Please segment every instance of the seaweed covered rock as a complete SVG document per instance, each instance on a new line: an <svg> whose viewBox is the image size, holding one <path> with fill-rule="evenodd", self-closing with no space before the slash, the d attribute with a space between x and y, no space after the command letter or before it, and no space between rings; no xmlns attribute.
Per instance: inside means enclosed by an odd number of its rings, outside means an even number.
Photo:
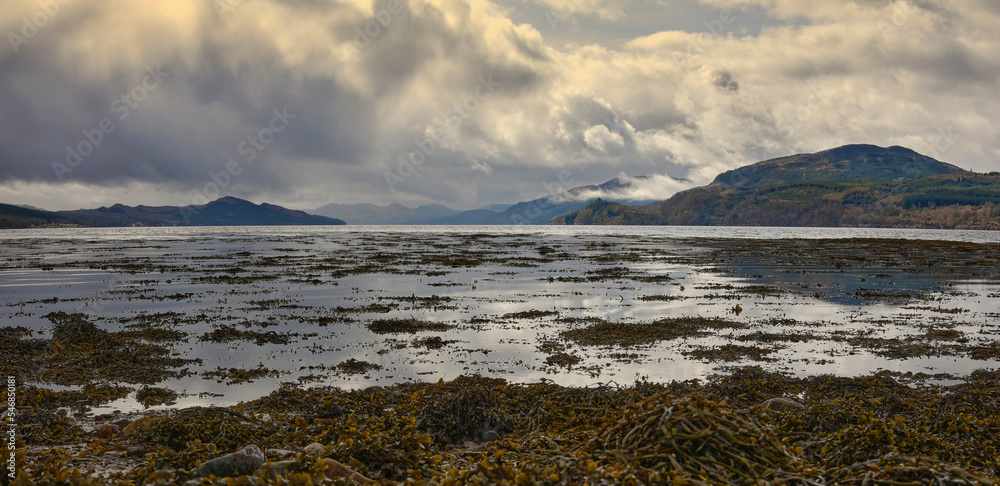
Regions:
<svg viewBox="0 0 1000 486"><path fill-rule="evenodd" d="M513 427L512 407L513 401L506 380L473 375L459 377L452 381L418 385L413 393L401 406L401 410L415 418L419 428L446 442L462 443L467 440L478 440L485 431L510 431Z"/></svg>
<svg viewBox="0 0 1000 486"><path fill-rule="evenodd" d="M341 419L314 419L298 433L286 437L288 441L312 440L326 445L321 453L339 459L361 474L373 477L382 477L402 480L412 476L413 472L429 468L441 460L436 454L431 436L418 430L414 418L390 412L377 416L351 416Z"/></svg>
<svg viewBox="0 0 1000 486"><path fill-rule="evenodd" d="M264 425L232 409L216 407L192 407L165 414L147 416L132 423L124 429L123 434L130 440L161 445L177 450L183 449L188 442L197 441L214 444L221 450L233 450L246 444L256 442L273 432Z"/></svg>

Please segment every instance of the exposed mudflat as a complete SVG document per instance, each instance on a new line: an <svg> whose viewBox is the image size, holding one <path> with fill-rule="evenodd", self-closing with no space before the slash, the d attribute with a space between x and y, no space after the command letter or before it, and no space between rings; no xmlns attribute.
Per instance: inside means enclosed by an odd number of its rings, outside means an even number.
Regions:
<svg viewBox="0 0 1000 486"><path fill-rule="evenodd" d="M194 233L150 231L100 237L74 237L5 239L0 262L0 314L6 346L20 348L24 363L9 363L20 380L80 389L113 386L125 397L100 411L140 409L159 400L175 406L230 404L263 396L282 385L357 387L454 378L475 373L525 383L549 380L564 385L700 379L734 365L757 364L796 375L829 374L855 376L881 370L965 375L975 369L994 367L1000 358L1000 244L890 239L731 239L643 234L549 234L508 229L488 232L336 231L271 234L244 230ZM167 389L151 399L135 400L143 386ZM50 341L74 343L53 351Z"/></svg>
<svg viewBox="0 0 1000 486"><path fill-rule="evenodd" d="M972 233L971 241L920 240L905 232L864 233L895 238L782 238L777 229L766 238L722 238L719 231L436 230L135 230L104 234L98 231L5 233L0 253L0 345L5 375L17 377L22 439L29 446L22 461L35 464L34 481L70 467L67 457L95 457L82 471L109 473L133 470L132 479L188 480L197 463L250 443L281 450L321 441L327 453L375 479L402 480L416 471L441 483L483 474L492 481L506 477L466 458L485 454L497 461L510 449L525 456L525 478L624 482L630 467L642 483L676 476L696 481L702 466L670 464L665 456L649 464L606 452L616 448L634 453L660 454L644 447L626 432L659 406L692 399L697 409L710 414L681 420L687 436L730 412L725 400L754 408L761 399L790 395L806 402L816 421L833 408L850 407L866 386L934 398L934 403L905 407L913 421L950 411L966 422L995 427L989 407L963 419L950 394L971 389L996 402L994 372L1000 361L1000 246L991 233ZM791 481L795 476L852 478L872 465L851 468L873 458L903 471L908 459L888 459L874 441L869 453L848 454L845 444L867 433L844 429L865 416L878 418L878 428L903 426L881 409L885 402L866 403L821 432L810 420L739 417L744 428L777 427L782 448L757 451L774 462L739 474L771 482ZM99 424L167 411L176 415L136 440L108 431L110 436L93 443ZM210 451L182 431L249 412L224 430L245 430L234 442ZM914 430L909 455L964 432ZM371 456L375 434L396 433L400 457ZM513 442L460 445L479 437L484 419ZM972 456L939 457L992 475L996 464ZM365 430L366 452L342 446L349 435ZM732 470L706 471L707 482L732 480ZM157 445L130 456L126 449L137 441ZM576 409L552 397L586 396ZM977 444L996 447L978 436L964 436L971 452ZM305 458L295 474L321 474ZM445 418L434 407L457 406L457 417ZM37 467L45 457L58 457L49 470ZM795 475L778 475L774 468L793 468ZM560 463L575 452L577 466ZM648 409L629 409L629 403L647 403ZM156 472L166 459L173 472Z"/></svg>

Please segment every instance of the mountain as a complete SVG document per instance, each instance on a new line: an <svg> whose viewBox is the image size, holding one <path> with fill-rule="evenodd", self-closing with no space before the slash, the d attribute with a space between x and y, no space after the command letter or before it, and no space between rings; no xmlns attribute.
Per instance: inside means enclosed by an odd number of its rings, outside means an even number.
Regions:
<svg viewBox="0 0 1000 486"><path fill-rule="evenodd" d="M313 215L303 212L265 203L259 205L251 202L233 197L224 197L203 205L192 205L180 207L170 206L153 207L141 205L134 207L117 204L107 207L69 211L59 211L58 213L82 225L100 227L116 227L141 225L148 226L237 226L260 225L339 225L346 224L342 220Z"/></svg>
<svg viewBox="0 0 1000 486"><path fill-rule="evenodd" d="M658 215L652 213L639 208L598 198L590 202L580 210L554 218L550 223L556 225L655 225L660 224Z"/></svg>
<svg viewBox="0 0 1000 486"><path fill-rule="evenodd" d="M619 177L599 185L590 185L575 187L559 194L518 203L511 206L501 212L488 211L483 209L467 211L454 215L429 221L427 224L454 225L478 225L545 224L555 218L584 208L587 204L589 199L585 199L587 194L596 192L609 193L623 192L631 186L631 182L622 181ZM642 180L646 178L641 176L632 179Z"/></svg>
<svg viewBox="0 0 1000 486"><path fill-rule="evenodd" d="M722 173L709 185L742 188L749 188L773 185L781 183L820 180L882 179L895 180L914 179L927 176L965 172L960 168L920 154L907 148L895 146L884 148L872 145L848 145L812 154L803 154L767 160Z"/></svg>
<svg viewBox="0 0 1000 486"><path fill-rule="evenodd" d="M420 206L416 208L411 208L395 203L388 206L379 206L372 204L362 203L360 204L329 204L309 212L312 214L343 219L353 225L381 225L404 224L421 224L429 220L450 216L460 212L439 204Z"/></svg>
<svg viewBox="0 0 1000 486"><path fill-rule="evenodd" d="M1000 229L1000 173L980 174L966 171L900 147L883 148L866 145L853 145L814 154L807 154L766 161L721 174L712 184L679 193L667 200L650 206L639 208L597 200L577 212L553 219L550 224L698 225L873 227L957 228Z"/></svg>
<svg viewBox="0 0 1000 486"><path fill-rule="evenodd" d="M53 212L27 207L4 204L0 203L0 229L7 228L26 228L40 226L75 226L76 222L72 219L64 215Z"/></svg>

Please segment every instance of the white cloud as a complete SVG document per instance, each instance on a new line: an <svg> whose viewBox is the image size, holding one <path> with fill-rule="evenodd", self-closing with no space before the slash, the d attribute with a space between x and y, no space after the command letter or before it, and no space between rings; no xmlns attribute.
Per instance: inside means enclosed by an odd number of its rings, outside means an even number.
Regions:
<svg viewBox="0 0 1000 486"><path fill-rule="evenodd" d="M624 139L620 134L612 132L604 125L596 125L591 127L584 132L584 141L589 148L601 153L606 153L619 150L624 148Z"/></svg>
<svg viewBox="0 0 1000 486"><path fill-rule="evenodd" d="M586 201L598 198L613 200L638 202L647 201L657 201L667 199L677 193L696 186L689 181L680 180L665 174L659 174L637 177L633 177L624 173L620 173L617 178L622 186L607 190L601 189L581 190L574 193L566 192L557 195L555 199L561 201L571 200L576 201Z"/></svg>

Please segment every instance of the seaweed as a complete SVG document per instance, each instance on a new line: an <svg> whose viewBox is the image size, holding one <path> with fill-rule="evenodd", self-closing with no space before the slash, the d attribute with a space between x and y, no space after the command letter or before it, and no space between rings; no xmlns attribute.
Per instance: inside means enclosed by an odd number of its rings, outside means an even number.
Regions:
<svg viewBox="0 0 1000 486"><path fill-rule="evenodd" d="M410 333L415 333L425 331L445 331L454 328L453 325L437 322L422 321L412 317L410 318L400 318L380 319L371 321L367 326L369 330L377 334Z"/></svg>
<svg viewBox="0 0 1000 486"><path fill-rule="evenodd" d="M627 347L653 344L659 341L686 338L690 338L709 335L711 330L726 329L738 329L746 326L735 321L718 318L686 317L660 319L648 324L638 323L617 323L604 321L592 324L583 328L569 330L561 332L562 337L584 345L618 346Z"/></svg>

